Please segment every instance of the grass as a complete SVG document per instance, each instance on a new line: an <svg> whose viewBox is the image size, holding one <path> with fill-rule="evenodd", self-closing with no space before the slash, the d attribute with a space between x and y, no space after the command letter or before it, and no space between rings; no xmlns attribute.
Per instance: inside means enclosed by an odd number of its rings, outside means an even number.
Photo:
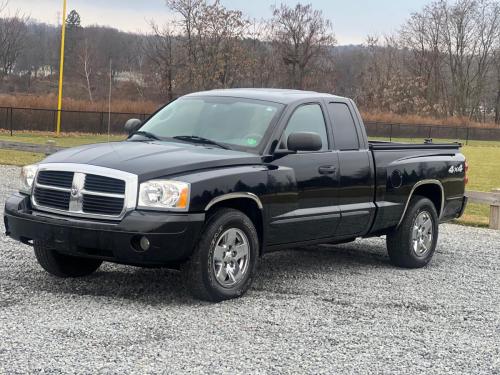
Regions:
<svg viewBox="0 0 500 375"><path fill-rule="evenodd" d="M19 166L31 164L36 163L43 159L46 156L43 154L20 151L0 149L0 164L7 165L14 165Z"/></svg>
<svg viewBox="0 0 500 375"><path fill-rule="evenodd" d="M500 142L492 141L471 141L468 146L463 146L462 151L469 162L469 179L468 190L489 192L494 188L500 188L500 169L497 162L500 161ZM44 144L50 139L54 140L58 146L69 147L85 144L107 142L109 138L105 135L85 134L76 133L63 135L56 138L53 133L43 133L17 133L12 137L6 133L0 133L0 140ZM489 206L482 204L475 204L469 203L463 217L456 222L460 224L478 226L487 226L489 221ZM0 150L0 164L13 165L23 165L35 163L43 159L45 155L11 150ZM422 139L393 139L394 142L422 142ZM112 135L109 140L116 141L124 139L125 135ZM435 142L453 142L453 140L435 140Z"/></svg>
<svg viewBox="0 0 500 375"><path fill-rule="evenodd" d="M455 220L456 223L470 226L481 227L489 227L489 215L490 209L488 205L482 204L472 203L468 203L466 210L463 215L459 220Z"/></svg>

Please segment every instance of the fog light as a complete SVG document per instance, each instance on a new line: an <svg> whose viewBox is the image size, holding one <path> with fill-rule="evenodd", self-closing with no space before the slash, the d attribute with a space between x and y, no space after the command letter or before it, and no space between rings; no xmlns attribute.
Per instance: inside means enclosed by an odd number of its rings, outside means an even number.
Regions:
<svg viewBox="0 0 500 375"><path fill-rule="evenodd" d="M147 251L150 247L150 242L148 238L144 236L142 236L139 242L140 247L143 251Z"/></svg>

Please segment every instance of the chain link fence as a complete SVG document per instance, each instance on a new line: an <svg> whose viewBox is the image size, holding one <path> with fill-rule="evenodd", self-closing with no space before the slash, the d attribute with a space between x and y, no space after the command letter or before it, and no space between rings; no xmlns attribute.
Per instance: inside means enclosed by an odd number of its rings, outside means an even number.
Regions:
<svg viewBox="0 0 500 375"><path fill-rule="evenodd" d="M449 126L418 124L395 124L376 122L366 122L365 126L369 137L376 139L399 140L421 140L429 138L457 141L467 144L472 141L500 141L500 128L478 128L459 126ZM146 119L151 114L145 113L107 112L89 111L61 110L61 132L66 133L72 132L98 134L114 134L124 134L124 123L131 118ZM54 132L56 128L57 110L7 107L0 107L0 128L14 134L18 132Z"/></svg>
<svg viewBox="0 0 500 375"><path fill-rule="evenodd" d="M458 141L464 144L468 144L472 141L500 141L500 128L482 128L458 126L431 125L419 124L397 124L373 122L366 122L365 125L368 136L375 139L386 139L391 141L399 139L410 140L439 139L451 141Z"/></svg>
<svg viewBox="0 0 500 375"><path fill-rule="evenodd" d="M109 129L109 134L117 134L124 133L124 125L127 120L131 118L137 118L144 120L150 115L146 113L106 112L89 111L61 110L61 132L66 133L73 132L97 134L107 134ZM0 107L0 129L6 130L12 134L22 131L47 132L52 132L56 131L57 110L7 107Z"/></svg>

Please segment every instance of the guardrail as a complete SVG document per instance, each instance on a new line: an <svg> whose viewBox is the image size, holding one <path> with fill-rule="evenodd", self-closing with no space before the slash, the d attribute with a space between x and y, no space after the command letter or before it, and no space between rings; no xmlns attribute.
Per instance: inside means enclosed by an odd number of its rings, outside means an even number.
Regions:
<svg viewBox="0 0 500 375"><path fill-rule="evenodd" d="M466 194L470 202L475 203L488 204L490 207L490 211L489 226L491 229L500 230L500 189L493 189L491 193L483 192L467 191Z"/></svg>

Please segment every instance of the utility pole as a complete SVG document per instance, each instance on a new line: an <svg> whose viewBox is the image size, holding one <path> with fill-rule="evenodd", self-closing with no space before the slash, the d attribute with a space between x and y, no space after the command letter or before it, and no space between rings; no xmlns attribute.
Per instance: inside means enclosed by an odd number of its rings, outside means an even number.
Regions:
<svg viewBox="0 0 500 375"><path fill-rule="evenodd" d="M56 134L58 137L60 133L61 123L62 97L63 91L64 64L65 44L66 19L67 0L63 0L63 5L62 22L61 29L62 27L61 36L61 43L60 60L59 81L58 100L57 117L57 121Z"/></svg>

